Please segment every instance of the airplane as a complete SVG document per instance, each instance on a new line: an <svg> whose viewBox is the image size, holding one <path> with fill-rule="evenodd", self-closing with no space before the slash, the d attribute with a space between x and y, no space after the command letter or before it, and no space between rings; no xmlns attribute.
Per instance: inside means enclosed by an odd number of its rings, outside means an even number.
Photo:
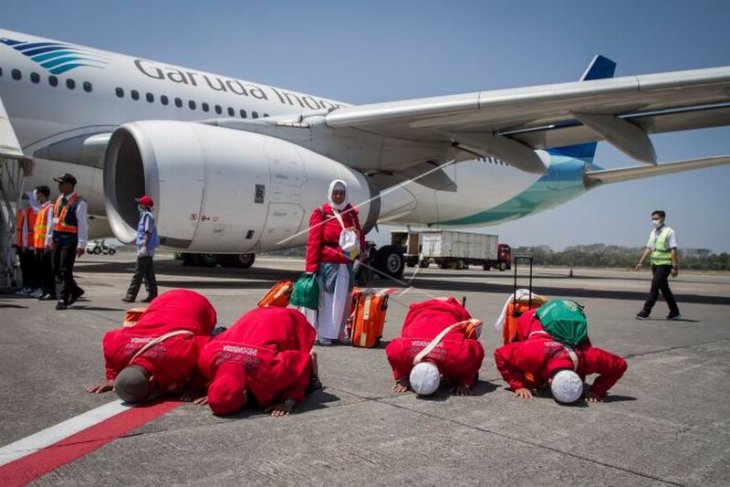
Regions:
<svg viewBox="0 0 730 487"><path fill-rule="evenodd" d="M89 201L90 238L114 235L123 242L133 241L138 215L134 198L146 193L153 196L161 244L190 256L207 255L223 265L251 266L256 252L305 245L309 213L323 202L331 179L347 180L350 201L357 204L365 232L380 223L442 228L492 225L553 208L599 185L727 164L728 155L659 164L649 134L730 125L730 66L614 78L615 62L597 55L579 81L355 106L343 102L197 70L0 29L0 156L25 161L31 168L25 182L26 187L49 183L56 175L71 171L78 179L77 191ZM638 166L604 170L593 162L597 141L606 141L639 162ZM376 261L380 271L399 277L405 262L399 246L387 245L377 250Z"/></svg>

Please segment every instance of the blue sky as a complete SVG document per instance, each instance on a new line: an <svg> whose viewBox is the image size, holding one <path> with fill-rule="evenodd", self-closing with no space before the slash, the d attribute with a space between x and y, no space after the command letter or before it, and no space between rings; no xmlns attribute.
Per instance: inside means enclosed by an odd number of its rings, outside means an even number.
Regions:
<svg viewBox="0 0 730 487"><path fill-rule="evenodd" d="M249 1L141 1L103 2L86 0L70 2L20 2L3 11L0 23L2 27L288 88L357 104L577 80L594 54L601 53L618 62L616 76L730 65L730 1L522 1L500 2L451 0L447 2ZM602 187L547 213L484 229L515 245L547 244L556 249L575 244L602 243L635 246L643 245L650 228L650 212L658 207L668 212L668 223L678 231L680 246L709 248L717 252L730 251L729 166ZM730 153L730 127L652 137L660 162ZM630 166L635 163L605 143L600 143L595 162L606 168Z"/></svg>

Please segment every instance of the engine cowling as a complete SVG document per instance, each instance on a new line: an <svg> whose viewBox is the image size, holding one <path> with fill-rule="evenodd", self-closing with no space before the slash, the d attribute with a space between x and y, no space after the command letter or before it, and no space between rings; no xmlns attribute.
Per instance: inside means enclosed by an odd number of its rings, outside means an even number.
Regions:
<svg viewBox="0 0 730 487"><path fill-rule="evenodd" d="M330 181L337 178L347 181L349 201L353 204L369 201L359 208L361 222L366 232L374 225L379 215L378 191L365 176L335 161L289 142L269 136L194 123L170 121L146 121L124 124L113 133L105 155L104 184L106 213L115 236L124 243L134 241L139 214L134 199L146 193L154 199L156 220L162 245L194 252L227 253L244 253L305 245L310 212L324 202Z"/></svg>

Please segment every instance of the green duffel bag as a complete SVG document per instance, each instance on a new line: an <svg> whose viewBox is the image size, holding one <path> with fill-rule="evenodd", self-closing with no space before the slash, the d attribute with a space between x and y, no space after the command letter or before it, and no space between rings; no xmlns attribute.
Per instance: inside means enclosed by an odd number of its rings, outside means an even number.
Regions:
<svg viewBox="0 0 730 487"><path fill-rule="evenodd" d="M316 310L319 306L319 293L320 291L316 273L311 274L303 273L297 280L294 285L290 301L291 306L303 307Z"/></svg>
<svg viewBox="0 0 730 487"><path fill-rule="evenodd" d="M576 346L583 342L588 336L587 327L587 319L583 311L584 307L575 301L564 299L557 299L550 301L538 309L535 314L540 320L545 330L556 340L562 343L572 346Z"/></svg>

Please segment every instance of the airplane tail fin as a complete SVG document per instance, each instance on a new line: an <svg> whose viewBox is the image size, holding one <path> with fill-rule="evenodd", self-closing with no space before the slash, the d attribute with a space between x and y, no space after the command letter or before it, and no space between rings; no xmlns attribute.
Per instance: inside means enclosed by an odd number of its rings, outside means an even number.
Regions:
<svg viewBox="0 0 730 487"><path fill-rule="evenodd" d="M615 72L616 64L615 62L601 55L597 55L592 59L579 81L585 81L612 78ZM547 149L550 154L580 159L586 162L592 162L594 157L597 144L596 142Z"/></svg>

